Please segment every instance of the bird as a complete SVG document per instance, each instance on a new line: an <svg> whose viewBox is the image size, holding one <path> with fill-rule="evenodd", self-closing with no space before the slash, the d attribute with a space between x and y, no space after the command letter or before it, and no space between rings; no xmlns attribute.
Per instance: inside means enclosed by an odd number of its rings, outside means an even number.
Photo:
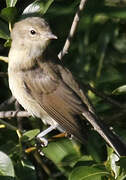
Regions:
<svg viewBox="0 0 126 180"><path fill-rule="evenodd" d="M70 70L64 66L62 61L60 61L55 53L50 51L49 44L51 40L57 39L57 36L53 34L48 23L43 18L39 17L28 17L15 23L11 32L11 37L12 41L11 46L9 53L8 73L9 79L9 86L11 91L13 95L22 106L26 110L32 115L41 119L42 119L43 123L49 125L47 129L38 134L37 138L44 142L45 146L48 144L48 141L43 137L54 129L58 129L71 135L83 143L84 141L84 128L83 123L85 118L93 127L104 139L114 150L118 156L126 155L126 146L124 142L113 132L102 122L95 112L95 111L80 85L72 74Z"/></svg>

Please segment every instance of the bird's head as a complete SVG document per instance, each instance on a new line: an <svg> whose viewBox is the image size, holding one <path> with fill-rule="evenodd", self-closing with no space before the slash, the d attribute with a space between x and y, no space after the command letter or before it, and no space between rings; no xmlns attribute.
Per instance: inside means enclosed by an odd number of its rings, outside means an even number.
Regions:
<svg viewBox="0 0 126 180"><path fill-rule="evenodd" d="M37 17L30 17L25 19L24 19L16 23L15 24L12 30L11 34L12 42L12 46L16 46L17 49L19 45L20 50L21 49L23 48L25 49L29 49L30 52L37 56L37 54L41 53L44 51L51 39L57 39L57 37L52 33L48 24L43 18Z"/></svg>

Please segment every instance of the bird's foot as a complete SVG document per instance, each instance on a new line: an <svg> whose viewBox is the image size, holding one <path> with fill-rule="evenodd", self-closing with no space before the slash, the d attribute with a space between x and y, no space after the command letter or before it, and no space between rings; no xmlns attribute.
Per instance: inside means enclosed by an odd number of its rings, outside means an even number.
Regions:
<svg viewBox="0 0 126 180"><path fill-rule="evenodd" d="M46 138L42 137L37 137L37 139L39 142L42 148L43 147L47 147L48 143L48 140Z"/></svg>
<svg viewBox="0 0 126 180"><path fill-rule="evenodd" d="M49 127L37 135L37 138L41 144L42 147L46 147L48 145L48 141L44 136L46 135L58 126L56 123L55 125L53 125Z"/></svg>

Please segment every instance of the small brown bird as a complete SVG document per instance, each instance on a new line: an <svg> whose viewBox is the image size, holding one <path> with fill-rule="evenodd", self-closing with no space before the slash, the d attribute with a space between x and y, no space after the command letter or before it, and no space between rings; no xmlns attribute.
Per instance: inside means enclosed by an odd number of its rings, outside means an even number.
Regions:
<svg viewBox="0 0 126 180"><path fill-rule="evenodd" d="M98 119L93 109L85 95L79 85L75 80L73 76L69 70L63 66L60 60L56 56L50 55L48 45L51 39L58 39L52 33L49 26L45 20L39 17L30 17L16 23L11 33L12 43L11 48L9 54L9 65L8 69L9 79L9 85L12 93L21 105L29 112L34 116L41 118L45 124L49 124L51 126L49 128L38 135L38 138L44 142L46 146L47 142L44 137L47 133L56 128L59 128L63 130L72 135L83 143L84 141L83 122L83 118L80 122L77 117L82 116L89 121L94 128L106 141L115 151L119 155L126 155L126 147L124 143Z"/></svg>

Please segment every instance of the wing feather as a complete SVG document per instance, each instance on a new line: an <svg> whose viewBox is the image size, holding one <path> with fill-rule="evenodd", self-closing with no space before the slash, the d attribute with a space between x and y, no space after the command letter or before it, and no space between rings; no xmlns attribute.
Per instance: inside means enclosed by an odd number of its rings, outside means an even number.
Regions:
<svg viewBox="0 0 126 180"><path fill-rule="evenodd" d="M26 92L29 92L32 98L34 98L37 102L56 122L62 126L64 130L65 130L69 133L82 140L82 127L75 116L76 114L80 115L84 109L83 104L81 100L71 88L64 82L62 78L58 78L60 77L54 72L52 72L56 74L54 76L50 75L51 74L47 70L47 68L45 72L43 68L43 71L40 67L35 71L34 69L34 82L32 78L33 74L30 70L27 74L27 71L24 77L24 81L27 86L27 88L30 89Z"/></svg>

